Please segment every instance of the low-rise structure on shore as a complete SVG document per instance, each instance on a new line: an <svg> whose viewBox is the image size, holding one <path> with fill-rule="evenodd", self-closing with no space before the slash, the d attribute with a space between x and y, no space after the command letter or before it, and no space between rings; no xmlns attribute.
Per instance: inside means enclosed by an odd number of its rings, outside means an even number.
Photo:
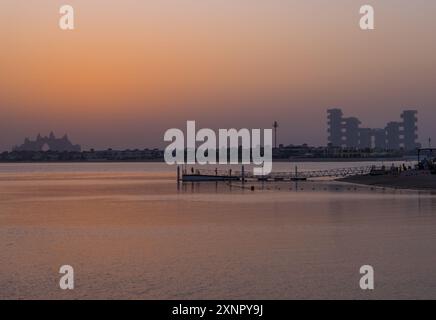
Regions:
<svg viewBox="0 0 436 320"><path fill-rule="evenodd" d="M104 161L164 161L164 150L156 149L139 149L115 150L111 149L103 150L97 150L92 149L85 151L62 151L50 150L46 151L38 150L16 150L0 153L0 162L26 162L73 161L93 162ZM346 148L328 146L326 147L315 147L305 144L301 145L293 145L285 146L281 145L277 148L273 149L273 160L278 161L316 161L329 160L333 161L391 159L401 159L408 156L416 156L416 152L405 152L401 150L386 150L368 149ZM241 148L238 152L242 152Z"/></svg>
<svg viewBox="0 0 436 320"><path fill-rule="evenodd" d="M91 150L87 151L34 151L20 151L4 152L0 154L0 161L3 162L81 162L126 161L163 161L163 151L158 149L145 149L141 150L137 149L133 150L116 150L110 149L99 151Z"/></svg>

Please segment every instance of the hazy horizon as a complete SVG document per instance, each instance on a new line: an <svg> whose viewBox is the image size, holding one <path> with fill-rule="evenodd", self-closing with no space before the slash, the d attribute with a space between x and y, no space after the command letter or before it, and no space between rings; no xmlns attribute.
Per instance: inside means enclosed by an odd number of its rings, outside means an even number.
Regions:
<svg viewBox="0 0 436 320"><path fill-rule="evenodd" d="M39 133L46 136L53 130L58 137L68 133L72 141L87 149L164 147L163 134L169 128L185 128L187 120L195 120L199 127L222 128L269 128L276 119L279 123L279 143L326 145L326 110L333 107L342 108L346 116L357 116L367 127L383 127L387 122L399 120L404 109L418 109L419 141L426 145L429 136L436 142L435 114L436 52L435 29L436 3L425 0L410 1L402 0L369 1L345 0L332 1L318 0L298 1L200 0L102 1L71 0L67 2L75 8L76 31L62 31L58 28L59 8L64 3L57 0L3 0L0 6L0 112L0 150L10 150L12 146L22 143L25 137L33 138ZM359 7L364 4L373 4L376 11L376 31L365 32L359 29Z"/></svg>

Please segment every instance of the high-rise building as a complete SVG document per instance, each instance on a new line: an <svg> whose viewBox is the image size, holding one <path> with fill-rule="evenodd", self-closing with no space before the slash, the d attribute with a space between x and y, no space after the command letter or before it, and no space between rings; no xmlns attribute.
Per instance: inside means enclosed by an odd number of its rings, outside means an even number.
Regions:
<svg viewBox="0 0 436 320"><path fill-rule="evenodd" d="M347 118L343 119L343 132L345 139L345 143L346 147L351 148L358 148L359 146L359 127L361 123L358 118L353 117L349 117L351 118Z"/></svg>
<svg viewBox="0 0 436 320"><path fill-rule="evenodd" d="M378 150L383 150L387 149L386 140L386 131L387 130L378 128L371 131L373 131L374 143L373 147Z"/></svg>
<svg viewBox="0 0 436 320"><path fill-rule="evenodd" d="M343 135L342 130L343 114L341 110L339 109L330 109L327 111L328 125L328 142L333 146L338 147L342 147L344 143L342 139Z"/></svg>
<svg viewBox="0 0 436 320"><path fill-rule="evenodd" d="M420 146L416 143L418 136L417 134L418 130L417 121L418 123L417 114L417 110L406 110L401 114L402 122L402 133L403 137L402 142L405 150L413 150Z"/></svg>
<svg viewBox="0 0 436 320"><path fill-rule="evenodd" d="M330 109L327 111L328 117L328 141L331 146L339 147L356 148L364 149L373 148L380 150L398 150L402 149L408 151L416 149L419 145L417 142L418 137L417 133L418 129L417 122L417 110L406 110L401 114L402 122L389 122L385 129L380 129L360 128L361 123L359 119L354 117L344 118L341 109Z"/></svg>
<svg viewBox="0 0 436 320"><path fill-rule="evenodd" d="M374 130L369 128L360 128L359 131L359 146L358 144L359 149L371 149L373 145L373 142Z"/></svg>
<svg viewBox="0 0 436 320"><path fill-rule="evenodd" d="M386 130L386 146L388 150L397 150L401 149L401 140L400 133L401 123L397 122L389 122L386 127L385 132Z"/></svg>

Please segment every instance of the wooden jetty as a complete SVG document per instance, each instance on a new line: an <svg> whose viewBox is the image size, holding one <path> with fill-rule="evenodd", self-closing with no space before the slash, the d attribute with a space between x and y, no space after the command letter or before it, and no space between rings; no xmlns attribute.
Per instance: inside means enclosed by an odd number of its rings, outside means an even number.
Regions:
<svg viewBox="0 0 436 320"><path fill-rule="evenodd" d="M206 182L229 181L299 181L305 181L309 179L322 178L342 178L350 176L369 175L374 168L374 166L355 167L310 171L299 171L295 167L295 171L283 172L273 172L267 175L260 176L256 176L251 172L246 172L243 165L241 171L232 171L231 169L227 171L217 170L195 169L191 168L190 173L187 169L183 170L179 167L177 169L177 181L186 182Z"/></svg>
<svg viewBox="0 0 436 320"><path fill-rule="evenodd" d="M217 175L197 174L184 174L182 177L182 181L185 182L206 182L227 181L240 181L241 179L240 177L236 176L227 176Z"/></svg>

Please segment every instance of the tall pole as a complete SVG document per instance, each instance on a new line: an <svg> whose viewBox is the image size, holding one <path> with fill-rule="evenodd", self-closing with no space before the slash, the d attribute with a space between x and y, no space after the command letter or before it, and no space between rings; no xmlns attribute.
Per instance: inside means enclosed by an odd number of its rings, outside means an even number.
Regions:
<svg viewBox="0 0 436 320"><path fill-rule="evenodd" d="M273 125L275 138L274 140L275 140L274 144L274 148L277 149L277 130L279 126L277 121L274 121Z"/></svg>

